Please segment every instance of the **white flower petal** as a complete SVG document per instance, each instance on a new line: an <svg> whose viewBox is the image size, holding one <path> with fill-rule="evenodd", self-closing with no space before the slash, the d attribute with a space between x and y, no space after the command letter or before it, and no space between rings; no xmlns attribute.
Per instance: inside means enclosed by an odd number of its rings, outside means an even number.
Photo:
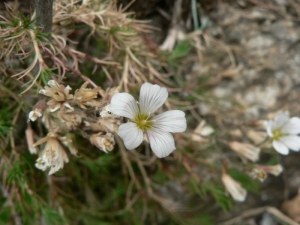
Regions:
<svg viewBox="0 0 300 225"><path fill-rule="evenodd" d="M300 132L300 118L298 117L292 117L289 121L282 126L282 132L288 134L299 134Z"/></svg>
<svg viewBox="0 0 300 225"><path fill-rule="evenodd" d="M247 191L242 187L240 183L235 180L229 175L224 173L222 176L222 181L226 189L235 201L237 201L241 202L245 201L245 200L247 196Z"/></svg>
<svg viewBox="0 0 300 225"><path fill-rule="evenodd" d="M280 143L281 142L285 145L290 149L294 151L299 151L300 149L300 137L296 135L287 135L289 136L285 136L280 139Z"/></svg>
<svg viewBox="0 0 300 225"><path fill-rule="evenodd" d="M54 80L49 80L47 84L52 88L54 87L59 88L59 84Z"/></svg>
<svg viewBox="0 0 300 225"><path fill-rule="evenodd" d="M150 144L152 150L158 158L166 157L176 149L174 141L174 139L171 133L167 132L157 129L154 128L153 130L147 131L147 133Z"/></svg>
<svg viewBox="0 0 300 225"><path fill-rule="evenodd" d="M64 105L66 107L73 111L74 111L74 108L72 107L71 106L68 102L65 102Z"/></svg>
<svg viewBox="0 0 300 225"><path fill-rule="evenodd" d="M29 116L28 114L28 118L32 121L35 121L37 118L42 116L42 114L40 112L36 111L30 111Z"/></svg>
<svg viewBox="0 0 300 225"><path fill-rule="evenodd" d="M143 132L137 127L135 123L129 122L124 124L123 124L120 126L118 131L117 134L123 139L125 147L129 150L135 149L136 148L142 143L143 139Z"/></svg>
<svg viewBox="0 0 300 225"><path fill-rule="evenodd" d="M38 93L40 94L44 94L45 96L46 90L45 89L41 89L41 91L40 89Z"/></svg>
<svg viewBox="0 0 300 225"><path fill-rule="evenodd" d="M289 113L287 112L282 112L278 114L274 119L273 129L272 130L282 127L283 125L289 121Z"/></svg>
<svg viewBox="0 0 300 225"><path fill-rule="evenodd" d="M281 154L284 155L288 155L289 151L288 147L281 142L279 141L274 140L272 144L275 150Z"/></svg>
<svg viewBox="0 0 300 225"><path fill-rule="evenodd" d="M149 83L144 83L141 88L140 93L139 101L140 105L140 109L142 113L150 114L154 112L164 104L168 96L168 93L166 88L165 87L161 87L158 85L153 85Z"/></svg>
<svg viewBox="0 0 300 225"><path fill-rule="evenodd" d="M131 95L127 93L117 93L112 97L110 105L110 111L114 114L120 116L126 117L132 119L134 119L135 116L138 112L138 107L136 102L132 95Z"/></svg>
<svg viewBox="0 0 300 225"><path fill-rule="evenodd" d="M51 107L50 110L50 112L54 112L58 110L60 108L60 104L59 103L57 104L56 105Z"/></svg>
<svg viewBox="0 0 300 225"><path fill-rule="evenodd" d="M48 168L47 167L46 161L45 163L41 157L39 157L36 161L36 165L35 163L36 168L40 169L40 170L44 171Z"/></svg>
<svg viewBox="0 0 300 225"><path fill-rule="evenodd" d="M272 134L273 128L273 126L274 122L272 121L268 121L266 125L267 132L269 136L269 137L273 137L273 132Z"/></svg>
<svg viewBox="0 0 300 225"><path fill-rule="evenodd" d="M155 122L154 127L161 130L168 132L184 132L186 129L187 125L186 121L185 114L183 111L179 110L170 110L154 117L153 119Z"/></svg>
<svg viewBox="0 0 300 225"><path fill-rule="evenodd" d="M71 89L72 91L72 88L68 85L67 85L64 90L67 95Z"/></svg>

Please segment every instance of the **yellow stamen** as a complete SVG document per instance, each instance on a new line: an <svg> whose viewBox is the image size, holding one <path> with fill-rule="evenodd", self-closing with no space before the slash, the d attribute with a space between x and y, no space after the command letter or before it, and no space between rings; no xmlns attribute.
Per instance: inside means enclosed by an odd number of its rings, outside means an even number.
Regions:
<svg viewBox="0 0 300 225"><path fill-rule="evenodd" d="M277 129L273 130L272 134L273 132L273 139L276 140L280 140L281 137L284 136L284 135L281 130L282 129Z"/></svg>
<svg viewBox="0 0 300 225"><path fill-rule="evenodd" d="M150 119L150 115L149 115L139 112L134 119L133 122L136 123L138 128L144 131L148 130L153 126L154 122L151 120Z"/></svg>

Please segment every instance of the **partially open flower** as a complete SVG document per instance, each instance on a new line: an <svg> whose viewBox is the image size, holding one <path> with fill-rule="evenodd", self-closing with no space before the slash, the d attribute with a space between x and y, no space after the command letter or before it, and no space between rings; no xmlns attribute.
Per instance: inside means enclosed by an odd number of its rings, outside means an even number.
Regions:
<svg viewBox="0 0 300 225"><path fill-rule="evenodd" d="M37 118L42 116L42 114L46 107L46 103L45 100L40 100L40 102L39 100L35 106L34 106L32 111L29 113L28 117L31 121L35 121Z"/></svg>
<svg viewBox="0 0 300 225"><path fill-rule="evenodd" d="M235 201L237 201L241 202L245 201L247 195L247 191L242 187L240 183L235 180L229 175L227 173L223 173L222 176L222 181L226 189Z"/></svg>
<svg viewBox="0 0 300 225"><path fill-rule="evenodd" d="M275 150L284 155L286 155L289 153L289 149L295 151L299 151L300 149L300 137L296 134L300 134L300 119L299 117L295 117L289 118L289 113L287 112L283 112L279 114L272 120L268 121L267 126L266 125L268 135L272 138L272 144Z"/></svg>
<svg viewBox="0 0 300 225"><path fill-rule="evenodd" d="M69 94L69 92L71 89L71 87L70 86L64 87L65 86L59 84L54 80L49 80L48 83L49 86L45 86L43 90L42 88L39 92L39 93L47 96L53 99L47 102L47 106L48 104L50 107L50 111L53 112L59 109L59 108L63 109L66 107L70 109L70 110L74 110L67 101L73 98L73 95Z"/></svg>
<svg viewBox="0 0 300 225"><path fill-rule="evenodd" d="M46 144L39 157L36 162L35 166L39 169L45 171L48 167L50 168L49 175L50 175L58 171L58 170L63 168L64 164L68 162L69 160L63 148L59 142L55 133L49 133L47 136L41 139L32 146L35 147L45 142L46 142Z"/></svg>
<svg viewBox="0 0 300 225"><path fill-rule="evenodd" d="M256 165L250 174L252 178L260 180L261 182L265 180L266 179L268 174L273 174L271 175L277 176L281 174L283 170L283 167L279 164L275 165Z"/></svg>
<svg viewBox="0 0 300 225"><path fill-rule="evenodd" d="M250 144L246 143L243 143L234 141L228 143L232 150L233 150L241 157L244 162L246 158L247 159L248 159L252 161L252 162L256 162L259 158L260 150L260 148L258 148Z"/></svg>
<svg viewBox="0 0 300 225"><path fill-rule="evenodd" d="M98 98L98 95L100 88L92 88L94 89L87 88L88 82L86 82L79 88L81 89L76 90L74 97L75 102L83 109L86 109L85 105L90 106L99 106L102 104L94 99Z"/></svg>
<svg viewBox="0 0 300 225"><path fill-rule="evenodd" d="M260 170L265 171L267 173L271 174L275 176L277 176L281 174L283 170L283 167L279 164L275 165L256 165L256 168Z"/></svg>
<svg viewBox="0 0 300 225"><path fill-rule="evenodd" d="M92 135L90 138L91 143L97 147L101 150L107 153L112 150L113 150L115 144L114 135L111 133L106 133L104 136L104 134L100 132L100 133Z"/></svg>

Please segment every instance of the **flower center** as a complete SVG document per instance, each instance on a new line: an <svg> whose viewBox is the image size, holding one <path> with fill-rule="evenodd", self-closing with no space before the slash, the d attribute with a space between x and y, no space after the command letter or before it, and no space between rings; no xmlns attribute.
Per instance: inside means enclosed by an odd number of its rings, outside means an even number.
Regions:
<svg viewBox="0 0 300 225"><path fill-rule="evenodd" d="M284 133L282 133L281 129L277 129L273 130L272 134L273 132L273 139L276 140L280 140L281 137L284 136Z"/></svg>
<svg viewBox="0 0 300 225"><path fill-rule="evenodd" d="M142 130L144 130L142 131L148 130L153 126L154 122L155 121L150 120L150 115L149 115L139 112L134 119L133 122L136 123L137 127Z"/></svg>

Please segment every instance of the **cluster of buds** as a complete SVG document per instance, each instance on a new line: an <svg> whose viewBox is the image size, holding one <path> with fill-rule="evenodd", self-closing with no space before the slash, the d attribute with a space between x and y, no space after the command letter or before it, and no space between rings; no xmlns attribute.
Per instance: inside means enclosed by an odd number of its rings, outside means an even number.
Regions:
<svg viewBox="0 0 300 225"><path fill-rule="evenodd" d="M84 83L81 87L72 94L69 92L72 90L69 85L65 86L54 80L50 80L46 86L38 92L48 97L48 102L44 99L37 102L28 116L29 120L34 121L41 117L42 121L49 132L47 136L34 143L33 129L27 129L26 134L29 149L32 154L40 154L35 164L38 169L45 170L49 168L49 175L54 173L63 168L64 164L70 161L64 149L63 145L69 149L70 153L76 156L78 155L78 151L73 144L71 132L79 134L90 141L95 146L106 153L113 150L115 144L114 135L121 123L121 117L110 112L108 104L112 95L119 91L116 89L111 89L105 92L100 87L88 88L88 82ZM38 146L45 143L44 150L38 151Z"/></svg>

